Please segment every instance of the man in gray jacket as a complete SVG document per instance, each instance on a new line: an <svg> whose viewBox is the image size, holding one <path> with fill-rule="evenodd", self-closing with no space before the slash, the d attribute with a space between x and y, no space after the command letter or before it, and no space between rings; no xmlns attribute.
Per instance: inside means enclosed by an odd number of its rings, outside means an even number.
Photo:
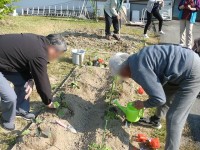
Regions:
<svg viewBox="0 0 200 150"><path fill-rule="evenodd" d="M155 120L166 114L166 120L167 132L165 150L178 150L180 145L180 141L183 128L191 108L195 101L198 94L200 90L200 59L198 55L192 51L186 48L176 45L155 45L143 48L139 53L134 54L130 56L123 53L117 54L110 59L110 70L113 75L119 75L126 78L132 78L136 82L142 86L147 94L149 95L149 99L146 101L141 101L139 100L135 101L134 105L137 109L157 107L158 109Z"/></svg>
<svg viewBox="0 0 200 150"><path fill-rule="evenodd" d="M114 31L113 37L117 40L120 40L120 38L118 34L119 34L119 30L120 26L119 23L120 17L119 13L122 8L122 5L124 0L107 0L107 2L105 4L104 8L105 18L105 22L106 24L105 29L106 39L111 40L111 33L110 28L113 23Z"/></svg>

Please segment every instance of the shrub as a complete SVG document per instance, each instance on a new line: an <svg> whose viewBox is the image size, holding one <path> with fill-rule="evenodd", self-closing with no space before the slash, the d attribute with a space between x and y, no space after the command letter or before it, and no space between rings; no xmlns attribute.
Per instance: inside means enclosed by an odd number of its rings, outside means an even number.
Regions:
<svg viewBox="0 0 200 150"><path fill-rule="evenodd" d="M6 15L12 12L13 12L14 7L13 7L12 3L18 0L0 0L0 19L4 17Z"/></svg>

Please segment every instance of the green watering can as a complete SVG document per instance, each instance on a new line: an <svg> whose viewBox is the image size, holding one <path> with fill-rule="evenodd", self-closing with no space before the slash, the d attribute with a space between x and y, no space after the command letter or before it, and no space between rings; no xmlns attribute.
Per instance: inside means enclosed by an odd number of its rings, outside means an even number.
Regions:
<svg viewBox="0 0 200 150"><path fill-rule="evenodd" d="M120 105L118 101L116 100L114 100L113 103L117 105L117 107L123 111L126 117L127 121L132 122L138 122L140 118L144 116L144 109L140 109L140 110L137 109L133 106L134 102L129 102L126 107Z"/></svg>

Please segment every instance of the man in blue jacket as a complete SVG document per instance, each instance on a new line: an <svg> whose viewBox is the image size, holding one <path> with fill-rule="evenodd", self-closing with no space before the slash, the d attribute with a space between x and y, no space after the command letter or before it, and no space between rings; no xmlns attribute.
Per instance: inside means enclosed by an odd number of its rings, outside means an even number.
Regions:
<svg viewBox="0 0 200 150"><path fill-rule="evenodd" d="M193 51L183 47L176 45L152 45L154 46L145 47L139 52L130 56L128 54L120 53L117 54L111 58L109 63L111 72L114 75L119 75L126 78L132 78L136 82L142 86L147 94L149 95L149 99L145 101L141 101L139 100L135 101L134 106L138 109L157 107L157 112L155 116L151 120L151 124L158 128L160 125L160 118L166 114L166 126L167 132L165 150L178 150L180 145L180 141L183 128L191 108L195 101L198 94L200 90L200 59L198 55Z"/></svg>

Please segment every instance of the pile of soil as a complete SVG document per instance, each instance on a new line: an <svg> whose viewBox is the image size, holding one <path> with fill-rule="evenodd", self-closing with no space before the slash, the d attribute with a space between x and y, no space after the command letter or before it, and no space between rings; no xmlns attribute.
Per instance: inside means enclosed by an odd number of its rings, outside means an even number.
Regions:
<svg viewBox="0 0 200 150"><path fill-rule="evenodd" d="M70 109L74 113L70 113L67 111L63 118L59 118L55 113L55 111L49 110L44 111L37 117L44 121L38 125L43 132L48 130L52 133L50 137L46 137L42 135L39 137L36 136L36 130L37 126L34 122L30 128L30 134L21 137L18 142L16 146L16 150L27 150L36 149L40 150L47 149L52 150L57 149L64 150L87 150L89 145L93 143L102 144L102 140L104 132L105 122L104 116L105 112L108 107L107 103L105 101L105 95L106 91L110 88L111 80L108 70L95 67L83 67L76 70L68 81L65 87L65 93L63 101L67 103ZM106 133L106 146L114 150L124 150L128 149L129 145L129 134L123 126L121 120L114 119L108 122ZM76 129L78 133L76 134L66 131L60 126L54 123L56 119L59 120L63 123L72 125ZM80 88L73 88L69 87L69 84L74 81L74 76L77 76L77 83Z"/></svg>

